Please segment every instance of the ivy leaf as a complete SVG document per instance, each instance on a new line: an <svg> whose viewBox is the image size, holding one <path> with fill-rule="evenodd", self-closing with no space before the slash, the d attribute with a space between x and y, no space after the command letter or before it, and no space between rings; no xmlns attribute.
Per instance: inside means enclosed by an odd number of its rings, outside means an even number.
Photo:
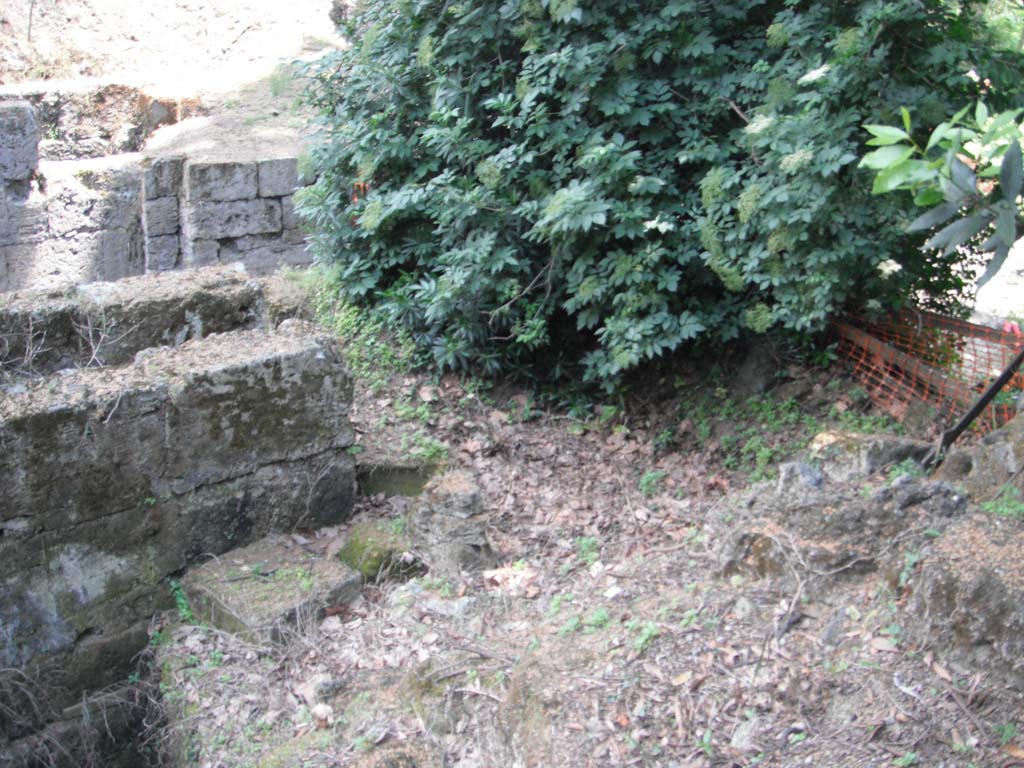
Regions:
<svg viewBox="0 0 1024 768"><path fill-rule="evenodd" d="M1015 139L1004 154L1000 171L1000 182L1003 198L1008 203L1013 205L1020 194L1024 177L1024 167L1022 167L1022 153L1019 141Z"/></svg>

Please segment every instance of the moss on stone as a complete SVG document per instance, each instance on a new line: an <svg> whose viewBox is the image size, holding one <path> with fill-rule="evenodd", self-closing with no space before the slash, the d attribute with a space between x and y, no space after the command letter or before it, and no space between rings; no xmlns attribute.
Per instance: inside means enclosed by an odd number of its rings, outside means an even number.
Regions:
<svg viewBox="0 0 1024 768"><path fill-rule="evenodd" d="M422 565L409 555L411 545L405 532L406 526L392 521L370 521L353 525L349 531L345 546L339 551L338 556L341 561L361 574L365 580L371 581L383 578L407 578L422 572Z"/></svg>

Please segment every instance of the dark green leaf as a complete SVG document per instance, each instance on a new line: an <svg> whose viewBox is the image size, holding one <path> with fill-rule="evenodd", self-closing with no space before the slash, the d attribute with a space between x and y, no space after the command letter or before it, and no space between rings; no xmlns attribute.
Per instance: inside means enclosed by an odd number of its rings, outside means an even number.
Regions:
<svg viewBox="0 0 1024 768"><path fill-rule="evenodd" d="M943 249L947 253L964 244L977 234L986 226L991 223L991 217L985 214L975 214L956 221L946 226L928 240L923 247L927 249Z"/></svg>
<svg viewBox="0 0 1024 768"><path fill-rule="evenodd" d="M1007 202L1013 205L1021 193L1022 183L1024 183L1024 166L1022 166L1022 154L1019 140L1015 139L1010 145L1003 156L1000 172L1000 182L1003 198Z"/></svg>
<svg viewBox="0 0 1024 768"><path fill-rule="evenodd" d="M908 232L926 231L946 222L960 210L960 206L954 202L947 202L923 214L914 220L907 228Z"/></svg>
<svg viewBox="0 0 1024 768"><path fill-rule="evenodd" d="M996 249L986 268L985 272L979 278L976 284L976 288L980 290L990 279L996 275L1008 257L1010 250L1010 245L1002 242Z"/></svg>

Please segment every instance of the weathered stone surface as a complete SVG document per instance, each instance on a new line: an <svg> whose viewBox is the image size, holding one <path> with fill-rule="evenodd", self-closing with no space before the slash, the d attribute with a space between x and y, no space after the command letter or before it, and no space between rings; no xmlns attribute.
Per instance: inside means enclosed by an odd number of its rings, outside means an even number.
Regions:
<svg viewBox="0 0 1024 768"><path fill-rule="evenodd" d="M312 256L301 239L297 242L281 234L249 236L225 242L220 251L221 261L240 261L246 264L247 268L256 275L271 272L283 265L301 266L311 263Z"/></svg>
<svg viewBox="0 0 1024 768"><path fill-rule="evenodd" d="M338 559L359 574L360 578L369 581L374 581L398 577L408 577L422 571L421 565L412 554L412 547L408 536L394 527L390 521L378 520L369 520L355 524L347 531L345 543L338 553Z"/></svg>
<svg viewBox="0 0 1024 768"><path fill-rule="evenodd" d="M38 163L38 152L39 132L33 109L27 101L0 101L0 188L6 180L22 180L30 178L35 171Z"/></svg>
<svg viewBox="0 0 1024 768"><path fill-rule="evenodd" d="M457 574L463 570L477 570L493 564L495 557L486 536L485 524L482 517L483 505L481 493L473 477L465 471L454 471L434 478L426 485L423 496L411 515L411 527L417 539L416 546L429 551L431 572Z"/></svg>
<svg viewBox="0 0 1024 768"><path fill-rule="evenodd" d="M1017 416L1002 428L987 435L978 443L969 447L953 448L937 472L938 477L962 487L975 499L982 499L995 493L1004 485L1011 483L1019 490L1024 492L1024 431L1024 413Z"/></svg>
<svg viewBox="0 0 1024 768"><path fill-rule="evenodd" d="M220 262L220 244L214 240L193 240L182 237L182 262L183 266L195 268L214 265Z"/></svg>
<svg viewBox="0 0 1024 768"><path fill-rule="evenodd" d="M261 285L250 278L241 265L203 269L196 272L134 277L111 283L85 284L71 292L27 291L13 297L0 308L0 364L10 371L20 367L37 374L88 364L120 365L131 361L137 351L154 346L177 346L189 340L242 328L251 328L259 324L263 298Z"/></svg>
<svg viewBox="0 0 1024 768"><path fill-rule="evenodd" d="M234 633L249 641L258 643L277 642L297 627L306 628L324 616L325 608L348 603L358 595L362 585L360 575L337 559L317 557L283 536L270 536L245 547L232 550L228 558L212 560L189 571L182 583L199 618L222 630Z"/></svg>
<svg viewBox="0 0 1024 768"><path fill-rule="evenodd" d="M258 166L258 193L260 197L282 197L292 195L298 185L297 158L282 158L259 161Z"/></svg>
<svg viewBox="0 0 1024 768"><path fill-rule="evenodd" d="M157 272L171 270L177 267L181 251L179 234L146 237L144 242L145 256L145 272Z"/></svg>
<svg viewBox="0 0 1024 768"><path fill-rule="evenodd" d="M162 235L177 235L180 223L177 197L166 197L144 201L142 208L142 222L144 231L147 237L152 237Z"/></svg>
<svg viewBox="0 0 1024 768"><path fill-rule="evenodd" d="M196 239L216 240L277 232L281 230L282 218L280 202L274 200L259 199L228 202L201 202L187 208L188 233L191 238Z"/></svg>
<svg viewBox="0 0 1024 768"><path fill-rule="evenodd" d="M971 663L998 667L1000 679L1006 679L1019 689L1024 691L1024 568L1021 564L1021 553L1024 549L1024 523L1016 519L999 518L992 515L975 515L955 522L923 554L921 568L913 578L909 614L936 633Z"/></svg>
<svg viewBox="0 0 1024 768"><path fill-rule="evenodd" d="M336 522L349 514L355 470L345 449L353 440L347 417L352 388L333 340L309 334L308 326L294 323L276 333L252 331L213 336L175 348L147 350L122 369L83 369L13 389L0 398L0 475L6 480L0 507L4 536L0 538L0 665L61 670L44 695L54 700L72 700L83 688L110 683L125 672L132 655L145 644L148 618L167 601L163 579L207 553L219 553L275 530Z"/></svg>
<svg viewBox="0 0 1024 768"><path fill-rule="evenodd" d="M292 318L310 321L315 319L312 304L311 288L296 275L278 273L260 279L264 301L265 327L275 327L282 321Z"/></svg>
<svg viewBox="0 0 1024 768"><path fill-rule="evenodd" d="M294 207L294 200L293 196L289 195L281 198L282 216L282 227L286 230L297 230L300 226L300 220L296 213Z"/></svg>
<svg viewBox="0 0 1024 768"><path fill-rule="evenodd" d="M23 201L6 200L0 203L0 213L6 212L6 220L0 224L0 247L25 245L39 243L47 237L48 221L46 203L35 196Z"/></svg>
<svg viewBox="0 0 1024 768"><path fill-rule="evenodd" d="M866 478L879 471L908 459L919 461L931 450L933 444L923 441L888 435L862 435L840 432L823 432L814 438L810 447L811 458L819 462L825 475L831 480L846 481Z"/></svg>
<svg viewBox="0 0 1024 768"><path fill-rule="evenodd" d="M793 560L809 564L820 572L842 572L850 574L888 567L887 553L891 550L894 538L913 530L943 530L967 509L967 497L949 484L903 475L867 496L850 484L831 481L808 465L786 464L774 489L767 483L758 484L746 496L745 508L739 512L748 521L723 543L719 553L719 566L722 574L748 573L758 577L788 573ZM859 460L855 453L850 461Z"/></svg>
<svg viewBox="0 0 1024 768"><path fill-rule="evenodd" d="M188 161L185 167L185 196L191 204L207 201L227 202L232 201L249 200L257 196L257 163L207 162L198 162Z"/></svg>
<svg viewBox="0 0 1024 768"><path fill-rule="evenodd" d="M165 197L178 196L182 189L185 157L162 157L156 159L146 160L143 164L143 195L145 199L156 199Z"/></svg>

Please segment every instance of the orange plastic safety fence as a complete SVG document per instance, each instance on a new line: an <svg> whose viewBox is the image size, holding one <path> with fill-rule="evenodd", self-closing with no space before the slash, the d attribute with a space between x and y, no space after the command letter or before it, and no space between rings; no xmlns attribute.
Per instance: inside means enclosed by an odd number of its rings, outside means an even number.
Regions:
<svg viewBox="0 0 1024 768"><path fill-rule="evenodd" d="M921 403L934 410L937 425L948 426L965 413L978 399L991 382L1007 367L1024 344L1024 338L1016 324L1008 323L1002 331L922 311L907 310L878 323L852 318L835 324L839 355L851 365L854 377L860 382L876 405L898 420L903 420L912 404ZM974 423L975 432L986 433L1009 421L1016 414L1013 400L1024 388L1024 372L1018 372L991 404Z"/></svg>

